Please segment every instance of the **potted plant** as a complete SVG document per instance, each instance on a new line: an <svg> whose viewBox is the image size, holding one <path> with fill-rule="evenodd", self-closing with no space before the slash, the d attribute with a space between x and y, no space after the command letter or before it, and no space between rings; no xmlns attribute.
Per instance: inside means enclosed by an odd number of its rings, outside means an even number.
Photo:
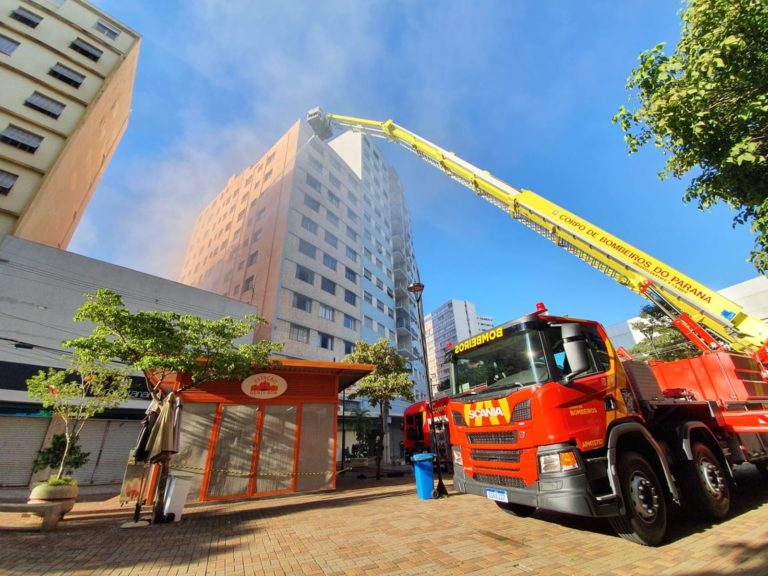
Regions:
<svg viewBox="0 0 768 576"><path fill-rule="evenodd" d="M61 471L55 475L51 475L47 480L35 485L30 493L29 503L50 501L64 502L68 505L63 510L62 515L72 509L79 493L77 481L71 476L72 472L86 464L89 458L89 453L83 451L77 444L77 439L73 440L65 459L65 451L67 447L66 435L62 433L52 436L50 446L39 451L33 466L34 473L49 469L56 469Z"/></svg>
<svg viewBox="0 0 768 576"><path fill-rule="evenodd" d="M35 486L30 495L30 502L51 501L67 501L69 505L62 514L73 508L78 492L77 482L70 474L87 462L88 455L76 445L82 429L89 418L128 399L129 395L130 378L125 368L112 365L99 348L77 347L68 358L71 367L67 369L49 368L47 372L42 370L26 381L29 397L41 402L44 408L50 408L63 426L63 432L52 436L50 446L39 451L33 469L37 472L50 468L57 470L49 479Z"/></svg>

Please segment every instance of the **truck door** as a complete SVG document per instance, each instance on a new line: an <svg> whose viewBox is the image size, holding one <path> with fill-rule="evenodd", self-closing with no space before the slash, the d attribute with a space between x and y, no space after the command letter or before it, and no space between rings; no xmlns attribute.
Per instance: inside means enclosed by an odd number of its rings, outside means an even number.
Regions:
<svg viewBox="0 0 768 576"><path fill-rule="evenodd" d="M553 359L563 377L564 385L560 387L561 405L565 419L580 449L587 450L603 447L605 440L607 422L612 420L618 403L609 391L610 371L610 362L607 347L596 326L589 324L581 324L580 328L586 347L587 369L580 374L568 377L571 369L564 348L562 339L558 336L556 326L554 330Z"/></svg>

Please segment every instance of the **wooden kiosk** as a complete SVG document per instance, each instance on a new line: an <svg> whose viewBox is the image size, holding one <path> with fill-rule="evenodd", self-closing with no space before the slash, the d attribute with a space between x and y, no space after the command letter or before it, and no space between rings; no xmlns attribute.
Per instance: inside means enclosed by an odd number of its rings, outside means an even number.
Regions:
<svg viewBox="0 0 768 576"><path fill-rule="evenodd" d="M179 450L170 461L171 474L185 475L191 484L188 500L213 500L236 499L335 488L338 394L372 371L372 365L284 359L277 366L256 370L243 381L220 381L207 384L201 389L190 388L179 394L183 406L181 420ZM165 380L177 389L185 384L183 375L178 375L176 380Z"/></svg>

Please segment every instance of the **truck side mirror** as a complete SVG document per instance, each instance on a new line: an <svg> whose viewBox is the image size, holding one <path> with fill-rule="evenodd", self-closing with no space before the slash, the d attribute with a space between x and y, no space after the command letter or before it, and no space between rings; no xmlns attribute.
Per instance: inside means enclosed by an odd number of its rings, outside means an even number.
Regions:
<svg viewBox="0 0 768 576"><path fill-rule="evenodd" d="M571 370L564 378L566 383L570 383L574 379L581 374L589 370L590 365L586 341L579 324L574 323L562 325L562 333L563 345L567 360Z"/></svg>

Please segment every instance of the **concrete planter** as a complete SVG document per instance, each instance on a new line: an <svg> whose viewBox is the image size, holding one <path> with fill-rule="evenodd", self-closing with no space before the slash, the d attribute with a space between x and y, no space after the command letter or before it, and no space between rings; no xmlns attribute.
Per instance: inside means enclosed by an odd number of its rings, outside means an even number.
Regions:
<svg viewBox="0 0 768 576"><path fill-rule="evenodd" d="M35 485L30 494L28 503L57 502L65 504L61 516L62 517L73 508L79 492L78 485L74 483L67 485L52 486L45 482Z"/></svg>
<svg viewBox="0 0 768 576"><path fill-rule="evenodd" d="M349 460L351 468L363 468L369 466L369 458L365 457L354 457Z"/></svg>

